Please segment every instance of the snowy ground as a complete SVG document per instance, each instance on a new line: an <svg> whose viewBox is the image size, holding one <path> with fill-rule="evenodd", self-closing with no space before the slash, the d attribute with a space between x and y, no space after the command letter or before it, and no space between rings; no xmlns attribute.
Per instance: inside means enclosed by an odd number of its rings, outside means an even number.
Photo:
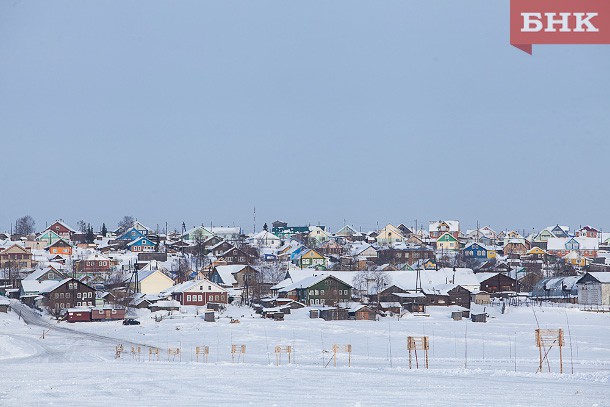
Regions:
<svg viewBox="0 0 610 407"><path fill-rule="evenodd" d="M124 326L117 322L58 324L44 326L47 320L22 312L29 325L19 319L16 306L13 313L0 314L0 405L88 405L101 402L126 402L132 405L167 405L170 401L186 405L346 405L418 405L579 406L610 406L610 341L610 314L598 314L558 307L532 307L509 308L503 316L498 307L486 308L491 317L486 324L451 320L448 307L429 308L430 317L407 317L400 320L387 318L380 321L335 321L309 320L307 310L297 310L282 322L264 320L246 308L230 307L216 323L205 323L194 310L157 323L148 311L139 312L140 326ZM559 374L557 350L550 352L551 373L537 374L538 356L534 335L536 316L541 328L565 328L564 375ZM428 335L430 339L430 369L408 370L407 335ZM330 359L332 344L352 344L352 366L347 368L347 355L339 354L336 368ZM275 366L275 345L294 346L293 363L289 366L285 355L280 366ZM205 344L211 348L208 363L197 362L194 349ZM231 343L246 346L246 353L239 361L231 362ZM160 360L149 361L147 348L142 345L160 347ZM168 361L167 347L182 349L182 357ZM142 357L132 357L129 350L138 343L142 346ZM115 346L122 343L127 352L115 360ZM240 324L230 324L230 317L240 318Z"/></svg>

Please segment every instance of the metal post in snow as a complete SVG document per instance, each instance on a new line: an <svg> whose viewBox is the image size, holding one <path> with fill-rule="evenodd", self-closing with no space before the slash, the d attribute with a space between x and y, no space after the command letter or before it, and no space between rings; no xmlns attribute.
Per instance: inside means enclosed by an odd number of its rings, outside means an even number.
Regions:
<svg viewBox="0 0 610 407"><path fill-rule="evenodd" d="M467 334L467 328L468 324L466 319L465 338L465 361L464 368L467 369Z"/></svg>

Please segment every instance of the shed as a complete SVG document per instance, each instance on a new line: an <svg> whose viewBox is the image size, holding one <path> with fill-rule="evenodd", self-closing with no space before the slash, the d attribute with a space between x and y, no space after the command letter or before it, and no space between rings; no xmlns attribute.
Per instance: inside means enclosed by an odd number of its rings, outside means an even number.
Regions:
<svg viewBox="0 0 610 407"><path fill-rule="evenodd" d="M163 310L164 311L170 311L179 310L180 308L180 304L178 301L172 300L166 300L162 301L158 301L150 305L149 308L151 312L159 311Z"/></svg>
<svg viewBox="0 0 610 407"><path fill-rule="evenodd" d="M374 310L363 304L361 304L351 307L348 311L348 315L350 319L361 320L376 320L376 316L377 314Z"/></svg>
<svg viewBox="0 0 610 407"><path fill-rule="evenodd" d="M0 312L7 313L10 309L10 301L8 300L1 299L0 302Z"/></svg>
<svg viewBox="0 0 610 407"><path fill-rule="evenodd" d="M610 305L610 272L588 272L577 281L578 293L578 303L584 305Z"/></svg>
<svg viewBox="0 0 610 407"><path fill-rule="evenodd" d="M213 310L206 310L204 314L204 318L205 322L215 322L215 314Z"/></svg>
<svg viewBox="0 0 610 407"><path fill-rule="evenodd" d="M471 317L472 322L480 322L485 323L487 319L487 315L486 313L482 313L480 314L472 314Z"/></svg>
<svg viewBox="0 0 610 407"><path fill-rule="evenodd" d="M87 322L91 321L91 310L87 308L71 308L67 310L67 321L72 323L77 322Z"/></svg>
<svg viewBox="0 0 610 407"><path fill-rule="evenodd" d="M484 291L475 291L471 293L471 301L476 304L478 304L485 305L490 303L491 302L491 298L490 294Z"/></svg>
<svg viewBox="0 0 610 407"><path fill-rule="evenodd" d="M347 320L349 315L347 309L343 308L330 307L328 308L323 308L319 310L319 316L326 321L337 320Z"/></svg>

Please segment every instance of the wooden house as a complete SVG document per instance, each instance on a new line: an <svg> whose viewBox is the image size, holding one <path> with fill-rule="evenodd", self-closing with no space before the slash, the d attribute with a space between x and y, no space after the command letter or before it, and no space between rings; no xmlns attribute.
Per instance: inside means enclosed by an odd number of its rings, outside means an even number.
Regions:
<svg viewBox="0 0 610 407"><path fill-rule="evenodd" d="M480 283L480 291L486 292L491 294L501 292L509 292L507 291L515 292L517 288L517 281L514 279L501 273L476 273L475 275Z"/></svg>
<svg viewBox="0 0 610 407"><path fill-rule="evenodd" d="M328 264L328 259L317 251L313 249L309 249L305 248L305 249L299 252L294 261L298 267L303 268L313 267L320 266L325 268Z"/></svg>
<svg viewBox="0 0 610 407"><path fill-rule="evenodd" d="M480 260L496 258L496 253L495 248L485 245L479 242L472 242L468 244L462 250L463 258L469 259L473 259Z"/></svg>
<svg viewBox="0 0 610 407"><path fill-rule="evenodd" d="M588 225L582 227L575 232L575 236L578 237L586 237L593 238L597 239L600 233L600 231L595 228Z"/></svg>
<svg viewBox="0 0 610 407"><path fill-rule="evenodd" d="M78 280L72 278L68 278L57 282L54 284L45 286L39 293L43 298L42 305L46 307L53 312L58 313L65 309L86 306L94 306L96 297L94 288Z"/></svg>
<svg viewBox="0 0 610 407"><path fill-rule="evenodd" d="M172 298L177 301L182 305L206 306L209 303L215 303L228 304L228 294L226 289L216 284L209 280L195 280L193 281L188 281L173 287L167 292L171 293Z"/></svg>
<svg viewBox="0 0 610 407"><path fill-rule="evenodd" d="M307 277L279 289L278 294L280 297L287 298L312 306L317 305L323 306L328 305L333 306L341 302L350 302L352 286L336 277L326 274L322 274L315 276Z"/></svg>
<svg viewBox="0 0 610 407"><path fill-rule="evenodd" d="M242 288L259 282L260 278L260 272L249 265L243 264L235 264L231 265L222 265L214 267L209 279L216 284L226 288Z"/></svg>
<svg viewBox="0 0 610 407"><path fill-rule="evenodd" d="M129 286L129 291L138 292L145 294L157 294L170 288L174 285L174 281L160 270L148 270L144 271L138 272L137 279L137 287L136 284L136 279L135 275L129 276L125 281Z"/></svg>
<svg viewBox="0 0 610 407"><path fill-rule="evenodd" d="M155 252L157 247L156 242L154 242L149 238L144 236L128 243L127 246L131 252L136 252L134 253L143 252Z"/></svg>
<svg viewBox="0 0 610 407"><path fill-rule="evenodd" d="M44 230L43 233L50 229L52 231L56 234L63 239L70 240L73 233L77 232L59 219Z"/></svg>
<svg viewBox="0 0 610 407"><path fill-rule="evenodd" d="M8 269L9 268L16 270L27 268L33 268L34 263L32 256L31 250L16 244L14 244L0 251L0 268Z"/></svg>
<svg viewBox="0 0 610 407"><path fill-rule="evenodd" d="M112 261L107 257L101 254L96 253L92 253L84 259L80 260L76 260L74 263L77 270L80 273L88 274L93 273L109 272L112 267Z"/></svg>
<svg viewBox="0 0 610 407"><path fill-rule="evenodd" d="M357 231L356 229L349 225L345 225L334 234L334 236L340 237L344 238L349 241L360 241L364 240L365 236L363 233Z"/></svg>
<svg viewBox="0 0 610 407"><path fill-rule="evenodd" d="M231 249L235 247L230 243L226 241L221 241L209 248L211 254L216 257L218 257L222 255Z"/></svg>
<svg viewBox="0 0 610 407"><path fill-rule="evenodd" d="M456 239L459 239L460 227L458 221L444 221L440 220L442 221L430 222L428 229L429 237L434 240L437 239L444 234L448 233Z"/></svg>
<svg viewBox="0 0 610 407"><path fill-rule="evenodd" d="M44 248L51 254L55 255L68 256L72 256L72 247L70 243L62 238Z"/></svg>
<svg viewBox="0 0 610 407"><path fill-rule="evenodd" d="M445 232L438 237L436 241L436 250L441 252L444 251L455 251L459 250L460 246L458 239L452 234L448 232Z"/></svg>
<svg viewBox="0 0 610 407"><path fill-rule="evenodd" d="M246 253L240 248L232 247L232 248L218 256L217 260L224 261L226 265L237 264L248 264L252 262L252 259L250 255Z"/></svg>
<svg viewBox="0 0 610 407"><path fill-rule="evenodd" d="M376 242L382 246L390 246L402 242L404 242L405 238L402 234L401 230L400 230L392 224L388 224L377 232Z"/></svg>
<svg viewBox="0 0 610 407"><path fill-rule="evenodd" d="M45 247L50 245L63 238L53 231L54 230L47 229L41 233L36 237L36 241L42 242L43 243Z"/></svg>
<svg viewBox="0 0 610 407"><path fill-rule="evenodd" d="M527 251L531 248L529 242L524 239L520 239L514 238L508 240L505 244L503 249L503 253L505 256L516 255L520 256L527 253Z"/></svg>
<svg viewBox="0 0 610 407"><path fill-rule="evenodd" d="M145 233L139 230L134 227L131 227L124 231L116 240L118 240L132 242L138 239L145 237L146 235Z"/></svg>
<svg viewBox="0 0 610 407"><path fill-rule="evenodd" d="M330 239L318 246L316 250L321 254L325 256L339 256L345 251L344 246L339 243L336 239Z"/></svg>
<svg viewBox="0 0 610 407"><path fill-rule="evenodd" d="M313 244L315 247L329 240L331 236L325 231L323 227L317 226L311 226L308 234L307 235L307 239L308 243Z"/></svg>

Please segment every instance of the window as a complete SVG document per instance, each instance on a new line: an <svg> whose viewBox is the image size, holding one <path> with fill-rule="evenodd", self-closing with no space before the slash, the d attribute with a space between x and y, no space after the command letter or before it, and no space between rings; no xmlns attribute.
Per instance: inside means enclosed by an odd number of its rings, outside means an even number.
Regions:
<svg viewBox="0 0 610 407"><path fill-rule="evenodd" d="M111 313L113 314L116 314L116 310L114 309L113 308Z"/></svg>
<svg viewBox="0 0 610 407"><path fill-rule="evenodd" d="M88 306L92 306L92 302L88 302L87 304Z"/></svg>
<svg viewBox="0 0 610 407"><path fill-rule="evenodd" d="M208 286L208 291L211 291L211 286Z"/></svg>
<svg viewBox="0 0 610 407"><path fill-rule="evenodd" d="M70 298L70 293L66 293L66 299Z"/></svg>
<svg viewBox="0 0 610 407"><path fill-rule="evenodd" d="M319 291L317 290L315 290L315 295L319 295Z"/></svg>
<svg viewBox="0 0 610 407"><path fill-rule="evenodd" d="M53 280L55 278L54 273L50 272L49 274L48 272L48 279Z"/></svg>
<svg viewBox="0 0 610 407"><path fill-rule="evenodd" d="M81 302L77 302L76 305L80 307L81 306Z"/></svg>
<svg viewBox="0 0 610 407"><path fill-rule="evenodd" d="M202 295L198 295L198 300L199 302L203 301L203 296Z"/></svg>
<svg viewBox="0 0 610 407"><path fill-rule="evenodd" d="M314 295L314 290L310 290L309 293L309 295Z"/></svg>
<svg viewBox="0 0 610 407"><path fill-rule="evenodd" d="M324 290L321 290L320 293L322 295L324 295Z"/></svg>
<svg viewBox="0 0 610 407"><path fill-rule="evenodd" d="M81 294L79 291L77 294L77 298L81 298Z"/></svg>
<svg viewBox="0 0 610 407"><path fill-rule="evenodd" d="M215 295L215 300L218 301L219 300L219 296L217 295Z"/></svg>
<svg viewBox="0 0 610 407"><path fill-rule="evenodd" d="M63 299L64 297L64 293L62 293L64 292L60 293L60 297L58 298Z"/></svg>
<svg viewBox="0 0 610 407"><path fill-rule="evenodd" d="M55 293L54 296L55 299L58 299L59 297L59 293Z"/></svg>
<svg viewBox="0 0 610 407"><path fill-rule="evenodd" d="M191 295L187 295L187 301L191 301Z"/></svg>

